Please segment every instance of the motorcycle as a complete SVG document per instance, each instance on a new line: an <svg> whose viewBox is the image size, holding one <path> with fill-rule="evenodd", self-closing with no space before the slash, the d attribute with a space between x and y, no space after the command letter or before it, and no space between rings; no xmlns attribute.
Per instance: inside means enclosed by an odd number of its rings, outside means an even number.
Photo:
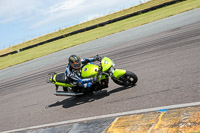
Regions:
<svg viewBox="0 0 200 133"><path fill-rule="evenodd" d="M109 77L117 84L126 87L133 87L137 83L138 79L137 75L135 73L122 69L116 69L115 66L114 62L109 58L107 57L103 57L99 62L99 64L89 63L82 67L81 72L81 77L84 78L90 78L97 77L97 82L93 83L93 85L89 88L80 87L78 84L71 81L66 82L65 75L65 73L58 73L58 74L54 72L48 74L47 83L51 83L55 84L55 91L56 89L55 95L58 96L78 96L83 95L88 93L92 93L98 91L102 91L100 90L108 88L109 81ZM63 91L58 91L58 87L60 86L63 87Z"/></svg>

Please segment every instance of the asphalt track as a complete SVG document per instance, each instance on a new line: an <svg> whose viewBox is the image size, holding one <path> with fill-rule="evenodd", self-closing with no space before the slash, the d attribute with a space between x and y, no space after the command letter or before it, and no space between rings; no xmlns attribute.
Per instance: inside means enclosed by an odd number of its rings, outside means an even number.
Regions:
<svg viewBox="0 0 200 133"><path fill-rule="evenodd" d="M200 8L186 13L182 14L136 28L116 34L94 41L71 48L67 54L66 50L61 52L28 62L0 71L1 78L0 85L0 131L3 131L51 123L89 117L115 113L130 111L149 108L179 104L196 102L200 102L200 59L200 16L199 18ZM93 96L89 96L77 98L71 97L57 97L53 95L54 91L54 86L50 84L45 83L47 73L54 71L61 72L65 70L66 62L62 62L67 55L74 52L79 54L83 57L91 57L97 53L104 56L107 56L114 60L117 68L123 68L132 71L138 75L139 80L136 87L127 89L116 85L111 81L107 91L99 92ZM55 60L55 64L45 62L44 60ZM141 36L136 37L133 35L137 33L138 28ZM114 45L106 45L103 49L101 45L109 43ZM181 25L175 25L178 21L182 21ZM176 19L173 26L170 22ZM83 48L88 49L82 52ZM96 42L96 46L91 44ZM145 30L142 32L141 28ZM151 31L154 29L156 32ZM42 60L42 64L39 60Z"/></svg>

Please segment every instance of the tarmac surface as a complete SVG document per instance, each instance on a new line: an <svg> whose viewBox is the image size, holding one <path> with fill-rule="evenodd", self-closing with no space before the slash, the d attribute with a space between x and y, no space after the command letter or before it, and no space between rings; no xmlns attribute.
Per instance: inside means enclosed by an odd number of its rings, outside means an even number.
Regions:
<svg viewBox="0 0 200 133"><path fill-rule="evenodd" d="M87 118L61 122L48 124L13 130L4 133L10 133L14 132L23 133L65 133L104 133L145 133L161 133L159 132L165 133L190 132L195 133L200 131L200 102L193 103L183 104L168 106L138 110L113 114Z"/></svg>
<svg viewBox="0 0 200 133"><path fill-rule="evenodd" d="M104 115L156 107L196 102L200 102L200 59L200 22L199 18L200 8L192 11L139 27L87 43L44 57L5 69L0 71L1 78L0 95L0 132L10 130L64 121ZM54 91L54 86L45 82L48 72L64 72L67 62L67 55L73 53L78 54L84 57L90 57L98 54L111 58L115 63L117 68L121 68L129 70L137 74L139 80L136 86L128 89L119 86L110 81L109 87L106 91L98 92L92 96L78 97L80 98L70 97L57 97L53 95ZM98 128L97 124L93 124L100 130L106 128L115 118L112 117L105 120L101 119L98 123L103 126ZM93 125L83 121L82 125L77 123L76 127L83 127ZM184 25L177 25L178 20L183 21ZM162 115L155 115L155 117L166 117L166 113ZM61 125L60 129L67 129L69 128ZM137 37L133 35L140 31ZM53 65L51 61L56 61ZM84 48L88 50L83 51ZM49 63L45 61L50 60Z"/></svg>

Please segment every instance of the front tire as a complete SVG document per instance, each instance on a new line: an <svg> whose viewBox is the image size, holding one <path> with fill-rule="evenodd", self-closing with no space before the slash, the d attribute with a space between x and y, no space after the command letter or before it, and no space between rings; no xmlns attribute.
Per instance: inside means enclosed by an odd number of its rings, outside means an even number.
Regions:
<svg viewBox="0 0 200 133"><path fill-rule="evenodd" d="M137 84L138 79L137 75L135 73L128 71L126 71L125 75L122 76L124 77L121 77L123 81L123 85L127 87L131 87L135 86L136 82Z"/></svg>

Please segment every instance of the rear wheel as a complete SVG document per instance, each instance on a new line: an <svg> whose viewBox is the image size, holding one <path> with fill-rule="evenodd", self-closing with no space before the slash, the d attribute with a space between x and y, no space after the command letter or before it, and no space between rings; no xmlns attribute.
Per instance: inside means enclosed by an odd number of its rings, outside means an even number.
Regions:
<svg viewBox="0 0 200 133"><path fill-rule="evenodd" d="M63 91L68 91L68 88L67 87L63 87Z"/></svg>

